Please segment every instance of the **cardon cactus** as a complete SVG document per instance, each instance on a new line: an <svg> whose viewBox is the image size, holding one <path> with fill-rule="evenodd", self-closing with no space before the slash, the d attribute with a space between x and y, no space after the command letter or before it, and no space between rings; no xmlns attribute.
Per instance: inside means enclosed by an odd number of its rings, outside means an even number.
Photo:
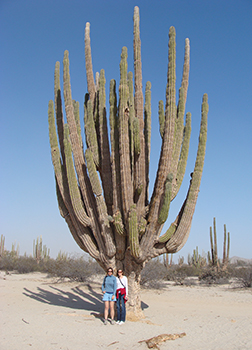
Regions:
<svg viewBox="0 0 252 350"><path fill-rule="evenodd" d="M187 112L184 126L184 117L188 85L190 48L188 39L185 40L185 52L183 73L178 102L176 104L176 55L175 28L171 27L169 33L168 71L165 102L159 101L159 117L162 142L160 157L152 195L149 198L149 169L151 137L151 83L147 82L144 94L142 86L142 74L139 8L135 6L134 13L134 73L128 72L127 47L122 47L120 68L119 97L116 92L116 81L110 80L109 112L110 138L108 132L105 89L105 73L103 69L94 76L92 65L90 38L90 24L86 23L85 36L85 56L88 93L85 98L84 107L84 126L86 146L84 151L81 137L78 104L72 97L69 68L69 53L65 51L63 63L64 100L66 121L63 116L61 97L59 61L55 65L55 108L53 101L49 101L49 130L52 160L54 167L57 195L60 213L64 217L75 240L81 249L90 254L106 270L109 265L116 269L123 268L129 279L129 301L128 306L135 314L140 313L139 285L141 272L145 262L159 255L178 252L184 245L189 234L200 185L204 162L207 132L208 99L205 93L203 97L200 133L196 160L186 197L177 216L165 233L160 236L164 224L168 216L171 201L176 197L184 176L188 154L191 126L191 114Z"/></svg>
<svg viewBox="0 0 252 350"><path fill-rule="evenodd" d="M216 218L213 218L213 220L214 240L213 238L212 227L210 227L210 236L211 254L209 254L209 258L208 258L210 265L217 269L217 271L221 266L224 271L225 268L226 270L229 261L230 241L230 235L229 231L227 235L226 230L226 226L224 223L224 235L223 250L223 254L222 267L221 265L220 267L220 262L218 258L217 245L217 237L216 222Z"/></svg>

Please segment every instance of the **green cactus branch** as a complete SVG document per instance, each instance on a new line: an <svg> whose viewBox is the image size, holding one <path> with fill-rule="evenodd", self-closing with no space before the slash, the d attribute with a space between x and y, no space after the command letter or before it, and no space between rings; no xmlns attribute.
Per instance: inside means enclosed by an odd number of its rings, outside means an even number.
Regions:
<svg viewBox="0 0 252 350"><path fill-rule="evenodd" d="M162 100L160 100L159 103L159 113L158 111L159 117L159 129L161 138L163 138L164 132L165 117L164 110L164 105Z"/></svg>
<svg viewBox="0 0 252 350"><path fill-rule="evenodd" d="M149 204L148 203L149 193L148 189L149 185L149 171L150 157L151 137L151 83L147 81L145 91L145 96L144 117L144 126L145 146L145 161L146 165L145 169L146 173L146 181L145 179L146 185L146 193L145 195L146 201L145 205Z"/></svg>
<svg viewBox="0 0 252 350"><path fill-rule="evenodd" d="M141 187L141 193L137 197L137 201L138 221L142 214L142 209L145 205L146 183L145 178L146 174L145 153L144 124L144 104L142 82L142 70L141 51L140 28L140 23L139 8L135 5L134 11L134 15L133 19L134 23L134 36L133 40L134 56L134 63L135 85L135 94L134 98L135 112L135 116L139 122L140 154L135 158L134 181L134 187L138 192Z"/></svg>
<svg viewBox="0 0 252 350"><path fill-rule="evenodd" d="M86 143L88 148L92 151L93 157L96 167L96 168L100 168L99 151L97 137L96 131L95 128L95 124L93 116L93 111L92 104L91 100L88 100L84 105L84 115L85 135Z"/></svg>

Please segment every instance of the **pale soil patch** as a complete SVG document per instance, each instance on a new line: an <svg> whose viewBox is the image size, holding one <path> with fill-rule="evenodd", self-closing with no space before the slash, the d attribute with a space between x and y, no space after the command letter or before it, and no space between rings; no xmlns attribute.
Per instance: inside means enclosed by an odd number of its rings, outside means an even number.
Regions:
<svg viewBox="0 0 252 350"><path fill-rule="evenodd" d="M189 286L175 286L167 283L165 288L161 290L142 290L142 305L144 309L145 319L136 322L128 321L122 326L114 325L103 325L102 321L103 305L101 298L100 284L103 276L94 278L87 284L73 282L55 283L55 279L47 278L45 274L35 273L22 275L14 274L7 275L0 271L0 350L23 350L27 349L46 350L72 350L95 349L123 350L148 349L145 340L162 335L168 335L186 333L186 335L175 340L163 341L158 345L161 350L172 349L243 350L252 349L252 289L247 290L231 289L229 285L205 287L199 285Z"/></svg>

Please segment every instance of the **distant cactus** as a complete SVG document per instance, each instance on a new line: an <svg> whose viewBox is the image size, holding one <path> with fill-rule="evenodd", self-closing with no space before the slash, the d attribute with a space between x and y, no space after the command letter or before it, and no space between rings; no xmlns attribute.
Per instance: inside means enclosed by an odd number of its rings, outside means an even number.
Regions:
<svg viewBox="0 0 252 350"><path fill-rule="evenodd" d="M187 261L189 266L195 266L196 268L200 268L206 266L207 262L205 257L200 255L198 251L198 245L193 251L193 255L188 254L188 258Z"/></svg>
<svg viewBox="0 0 252 350"><path fill-rule="evenodd" d="M3 256L5 249L5 236L4 238L3 234L1 234L0 249L0 257Z"/></svg>
<svg viewBox="0 0 252 350"><path fill-rule="evenodd" d="M173 256L172 252L170 255L170 260L169 257L169 253L165 253L164 255L163 253L163 263L166 268L170 268L172 266L173 260Z"/></svg>
<svg viewBox="0 0 252 350"><path fill-rule="evenodd" d="M128 304L135 314L141 313L139 291L141 271L146 261L158 256L179 251L184 245L188 237L199 191L204 162L207 132L208 98L204 93L202 104L201 123L197 155L186 198L176 218L166 232L160 236L164 224L168 216L171 201L176 197L185 173L188 154L191 128L191 114L187 112L184 126L184 118L189 76L189 60L190 52L189 39L185 39L185 52L183 73L178 102L176 102L176 56L175 27L170 27L169 34L168 67L166 94L166 102L159 102L159 116L162 144L154 188L149 199L149 174L151 127L151 84L147 81L144 95L142 87L142 71L139 9L136 5L134 12L134 82L132 73L128 72L127 47L122 47L120 67L119 99L117 96L115 80L110 80L109 107L110 138L108 134L105 88L105 73L103 69L94 76L92 64L90 37L90 24L86 23L85 36L85 56L88 93L85 98L84 115L86 149L83 153L83 143L80 136L79 107L77 102L73 100L71 91L68 50L64 54L63 66L64 99L66 123L63 116L58 61L55 67L55 112L53 101L49 102L48 115L51 152L56 182L56 189L60 213L66 221L73 237L81 249L90 254L105 270L110 266L116 269L123 268L129 279L129 294L130 300Z"/></svg>
<svg viewBox="0 0 252 350"><path fill-rule="evenodd" d="M38 237L37 236L36 242L34 239L33 241L33 258L35 258L38 264L41 260L45 259L48 259L50 256L50 249L47 249L46 245L43 246L42 241L42 236Z"/></svg>
<svg viewBox="0 0 252 350"><path fill-rule="evenodd" d="M226 226L224 223L224 238L223 251L223 255L222 266L220 264L220 260L218 259L217 242L216 218L213 219L214 239L213 238L212 226L211 228L210 226L210 235L211 255L209 252L208 257L208 258L210 265L214 267L218 270L222 267L223 270L227 267L229 261L230 241L230 234L228 231L228 241L227 241Z"/></svg>

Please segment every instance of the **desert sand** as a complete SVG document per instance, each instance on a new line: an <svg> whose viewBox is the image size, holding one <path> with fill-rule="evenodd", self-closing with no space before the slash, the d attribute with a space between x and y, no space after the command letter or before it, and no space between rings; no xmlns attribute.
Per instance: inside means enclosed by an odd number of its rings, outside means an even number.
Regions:
<svg viewBox="0 0 252 350"><path fill-rule="evenodd" d="M171 349L243 350L252 348L252 289L231 289L230 285L212 286L208 287L199 285L187 286L176 286L168 283L163 290L143 289L141 295L145 319L136 322L128 321L123 325L104 325L100 316L103 312L102 294L100 288L102 277L94 278L88 283L69 282L57 283L55 279L47 278L46 274L34 273L21 275L17 274L6 274L0 271L0 327L1 331L0 344L0 350L23 350L27 349L46 350L75 350L94 349L123 350L148 349L147 344L140 341L163 334L187 333L184 337L163 342L158 346L160 350Z"/></svg>

